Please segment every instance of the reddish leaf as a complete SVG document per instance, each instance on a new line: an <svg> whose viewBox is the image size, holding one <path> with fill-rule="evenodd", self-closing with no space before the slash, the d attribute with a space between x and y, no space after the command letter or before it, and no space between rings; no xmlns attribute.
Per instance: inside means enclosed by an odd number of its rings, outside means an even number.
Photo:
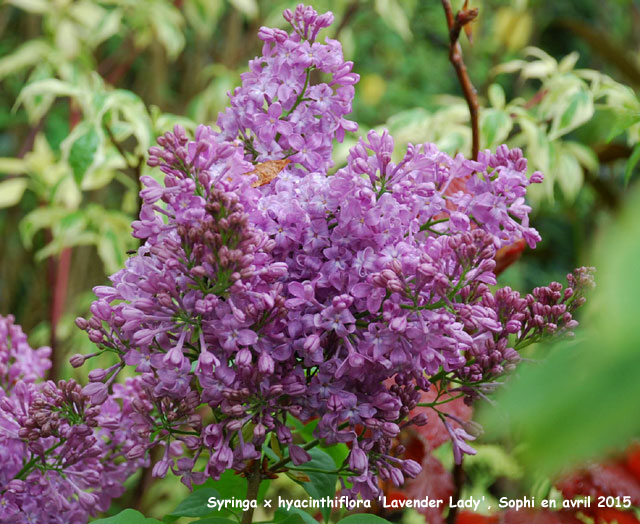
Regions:
<svg viewBox="0 0 640 524"><path fill-rule="evenodd" d="M524 239L520 239L515 242L498 250L495 257L496 265L494 272L497 276L518 259L526 246L526 243Z"/></svg>
<svg viewBox="0 0 640 524"><path fill-rule="evenodd" d="M441 445L449 439L449 434L437 414L432 409L424 407L418 407L411 411L410 416L414 416L424 411L428 418L428 423L423 426L412 428L416 432L426 440L430 449L435 449ZM443 412L448 413L464 421L470 421L472 414L472 408L464 404L463 398L459 398L450 402L438 405L438 409ZM429 392L423 393L420 402L425 403L434 402L437 395L434 387ZM448 394L440 397L439 402L451 396Z"/></svg>
<svg viewBox="0 0 640 524"><path fill-rule="evenodd" d="M463 511L458 514L456 521L456 524L498 524L499 520L499 517L495 515L489 516L476 514L468 511Z"/></svg>
<svg viewBox="0 0 640 524"><path fill-rule="evenodd" d="M442 500L447 501L452 494L454 489L452 476L444 467L440 461L431 454L426 454L422 462L422 472L414 479L410 479L405 483L403 491L406 497L410 499L423 499L427 497L432 500ZM440 508L420 508L418 511L424 515L429 524L444 524L442 513L446 504L442 504Z"/></svg>
<svg viewBox="0 0 640 524"><path fill-rule="evenodd" d="M393 501L399 500L402 501L407 500L408 497L402 492L393 486L391 488L385 491L385 497L388 505Z"/></svg>
<svg viewBox="0 0 640 524"><path fill-rule="evenodd" d="M631 446L627 454L626 458L625 465L627 469L634 477L640 483L640 444L635 443Z"/></svg>
<svg viewBox="0 0 640 524"><path fill-rule="evenodd" d="M572 513L565 511L555 511L531 509L510 510L505 513L500 520L500 524L584 524L582 520L577 519Z"/></svg>
<svg viewBox="0 0 640 524"><path fill-rule="evenodd" d="M592 466L589 470L593 484L600 494L608 496L629 496L634 506L640 506L640 484L622 465L615 464Z"/></svg>
<svg viewBox="0 0 640 524"><path fill-rule="evenodd" d="M445 192L445 196L449 196L453 195L459 191L466 192L466 187L467 181L470 177L463 177L459 178L454 178L449 184Z"/></svg>
<svg viewBox="0 0 640 524"><path fill-rule="evenodd" d="M597 508L596 513L596 524L600 524L616 522L618 524L640 524L637 518L629 512L625 512L610 508Z"/></svg>
<svg viewBox="0 0 640 524"><path fill-rule="evenodd" d="M403 431L400 436L400 442L406 449L403 455L403 459L412 459L419 463L423 461L424 457L428 450L428 445L425 441L424 438L412 431Z"/></svg>
<svg viewBox="0 0 640 524"><path fill-rule="evenodd" d="M618 464L595 464L584 470L571 475L557 482L557 486L566 498L571 498L581 495L590 495L595 498L600 495L618 497L629 496L633 505L640 506L640 483L626 468Z"/></svg>

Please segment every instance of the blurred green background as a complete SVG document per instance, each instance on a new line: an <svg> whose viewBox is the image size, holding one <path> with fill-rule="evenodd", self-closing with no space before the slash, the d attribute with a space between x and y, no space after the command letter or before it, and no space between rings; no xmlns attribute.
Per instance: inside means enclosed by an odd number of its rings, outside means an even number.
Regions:
<svg viewBox="0 0 640 524"><path fill-rule="evenodd" d="M284 27L281 10L296 3L272 0L5 0L0 12L0 314L13 313L36 345L49 344L55 349L54 378L74 373L65 362L72 353L89 352L91 344L73 325L73 318L87 313L92 287L106 282L138 244L130 235L130 223L138 210L139 176L150 172L145 164L146 152L158 136L179 122L192 130L199 122L212 125L227 102L227 92L237 85L249 59L261 53L256 31L263 25ZM593 244L603 227L612 227L630 189L636 184L640 151L640 4L632 0L567 0L562 2L478 0L469 3L481 13L472 26L472 44L462 37L465 61L481 102L481 149L505 143L523 148L533 170L543 170L546 182L531 191L532 221L544 238L536 250L529 250L499 278L501 283L522 290L560 279L582 262L591 264ZM319 0L311 3L319 11L332 10L336 20L324 36L341 39L346 56L360 75L352 118L360 123L359 135L371 128L389 127L401 151L407 142L433 141L450 153L470 153L469 115L448 55L448 35L441 2L413 0ZM335 163L339 168L356 136L335 149ZM633 219L627 235L640 233ZM161 499L150 489L147 504ZM637 260L627 268L637 274Z"/></svg>

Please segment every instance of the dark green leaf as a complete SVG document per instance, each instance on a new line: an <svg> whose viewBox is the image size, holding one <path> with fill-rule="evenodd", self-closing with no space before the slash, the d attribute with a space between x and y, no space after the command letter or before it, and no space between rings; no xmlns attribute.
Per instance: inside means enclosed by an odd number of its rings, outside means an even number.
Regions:
<svg viewBox="0 0 640 524"><path fill-rule="evenodd" d="M86 132L77 138L71 146L68 160L73 172L75 182L80 186L85 173L92 164L99 144L99 137L96 129L92 127Z"/></svg>
<svg viewBox="0 0 640 524"><path fill-rule="evenodd" d="M293 508L289 513L277 511L274 520L278 524L305 524L305 522L309 522L299 513L306 514L297 508ZM308 514L307 514L312 521L318 523ZM300 513L293 511L294 509L300 511ZM279 517L284 517L282 519Z"/></svg>
<svg viewBox="0 0 640 524"><path fill-rule="evenodd" d="M189 496L181 502L171 514L174 516L199 517L211 515L215 511L208 504L210 498L218 499L222 498L217 490L212 488L201 488L189 494Z"/></svg>
<svg viewBox="0 0 640 524"><path fill-rule="evenodd" d="M356 514L348 516L340 520L337 524L382 524L389 523L389 521L375 515L362 513L364 514Z"/></svg>
<svg viewBox="0 0 640 524"><path fill-rule="evenodd" d="M227 470L221 475L220 479L216 481L212 479L207 480L199 489L208 488L213 488L219 493L219 497L223 499L238 499L245 500L247 491L247 479L238 475L232 470ZM266 480L261 483L258 493L258 502L262 501L269 485L269 481Z"/></svg>
<svg viewBox="0 0 640 524"><path fill-rule="evenodd" d="M161 524L161 522L155 519L147 518L139 512L132 509L127 509L114 516L107 518L93 521L92 524Z"/></svg>
<svg viewBox="0 0 640 524"><path fill-rule="evenodd" d="M308 513L298 508L291 507L289 510L281 508L277 509L275 513L274 522L277 522L279 524L284 524L286 520L286 524L296 524L288 520L291 515L295 515L299 517L305 524L317 524L317 521Z"/></svg>
<svg viewBox="0 0 640 524"><path fill-rule="evenodd" d="M632 153L627 161L625 169L624 180L625 185L627 185L631 178L634 169L640 160L640 143L635 146Z"/></svg>
<svg viewBox="0 0 640 524"><path fill-rule="evenodd" d="M333 445L321 446L321 449L333 458L336 467L339 468L343 463L346 458L349 454L349 449L347 445L342 443L338 443Z"/></svg>
<svg viewBox="0 0 640 524"><path fill-rule="evenodd" d="M309 478L310 482L298 482L305 490L309 495L315 499L322 499L326 497L333 498L336 490L337 474L333 473L322 473L314 471L308 471L309 468L327 471L335 471L336 467L335 463L332 457L323 451L317 448L313 448L308 451L312 458L312 460L302 465L300 468ZM325 520L328 520L332 508L324 508L320 510Z"/></svg>
<svg viewBox="0 0 640 524"><path fill-rule="evenodd" d="M207 517L209 518L205 518L195 521L196 522L202 524L237 524L237 521L232 520L218 517Z"/></svg>

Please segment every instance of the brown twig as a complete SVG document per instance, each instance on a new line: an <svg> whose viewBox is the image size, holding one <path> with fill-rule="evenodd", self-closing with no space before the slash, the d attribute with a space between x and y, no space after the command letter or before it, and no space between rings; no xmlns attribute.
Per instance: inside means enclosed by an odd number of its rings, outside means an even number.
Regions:
<svg viewBox="0 0 640 524"><path fill-rule="evenodd" d="M57 257L51 255L49 266L49 275L52 293L50 307L50 337L49 344L51 348L51 367L48 373L48 379L55 381L59 378L59 371L62 355L58 354L59 350L57 346L57 327L64 310L67 294L71 263L72 249L66 246Z"/></svg>
<svg viewBox="0 0 640 524"><path fill-rule="evenodd" d="M341 20L335 31L334 37L333 38L337 40L345 27L347 27L353 17L359 9L359 0L353 0L347 7L345 10Z"/></svg>
<svg viewBox="0 0 640 524"><path fill-rule="evenodd" d="M158 446L154 446L150 452L150 461L148 466L142 468L140 476L130 493L130 499L128 499L127 504L137 510L142 512L146 509L144 497L155 480L152 474L153 466L161 457L161 448Z"/></svg>
<svg viewBox="0 0 640 524"><path fill-rule="evenodd" d="M462 462L459 464L455 464L453 470L454 491L450 499L457 503L460 498L461 493L465 478L465 475ZM446 522L448 524L455 524L457 516L458 509L457 505L455 505L450 507Z"/></svg>
<svg viewBox="0 0 640 524"><path fill-rule="evenodd" d="M472 84L462 57L462 52L459 40L460 32L463 27L477 17L478 13L477 9L463 9L454 16L449 0L442 0L442 4L444 9L449 31L449 58L455 70L470 112L472 135L472 159L477 159L480 147L478 112L479 112L479 107L476 90Z"/></svg>
<svg viewBox="0 0 640 524"><path fill-rule="evenodd" d="M261 464L261 460L255 460L253 464L250 467L250 471L247 472L247 483L248 481L246 499L248 501L257 500L260 486L262 481ZM254 508L250 505L244 512L242 516L241 524L252 524Z"/></svg>

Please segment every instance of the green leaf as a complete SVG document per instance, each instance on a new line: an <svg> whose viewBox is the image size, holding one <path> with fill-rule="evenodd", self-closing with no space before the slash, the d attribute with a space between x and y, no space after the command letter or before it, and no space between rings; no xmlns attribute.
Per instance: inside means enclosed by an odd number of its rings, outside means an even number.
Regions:
<svg viewBox="0 0 640 524"><path fill-rule="evenodd" d="M624 180L625 185L627 185L631 178L634 169L640 160L640 143L635 146L632 153L627 161L625 169Z"/></svg>
<svg viewBox="0 0 640 524"><path fill-rule="evenodd" d="M200 489L205 488L214 488L219 494L220 498L229 500L234 498L244 500L247 492L247 479L238 475L232 470L226 470L217 481L210 479L205 482ZM266 480L261 483L258 493L257 499L259 503L263 499L270 482Z"/></svg>
<svg viewBox="0 0 640 524"><path fill-rule="evenodd" d="M224 519L221 517L209 517L205 519L196 520L195 522L199 522L201 524L238 524L237 520Z"/></svg>
<svg viewBox="0 0 640 524"><path fill-rule="evenodd" d="M402 6L395 0L375 0L375 8L382 20L404 40L407 41L411 40L412 34L408 18L406 13Z"/></svg>
<svg viewBox="0 0 640 524"><path fill-rule="evenodd" d="M583 184L583 172L578 161L573 155L563 152L558 154L557 161L554 166L555 173L554 177L566 198L571 202L575 199Z"/></svg>
<svg viewBox="0 0 640 524"><path fill-rule="evenodd" d="M135 136L139 146L138 153L144 155L151 145L152 139L152 125L150 116L144 103L140 97L129 90L119 89L107 93L103 93L102 96L95 96L93 102L97 115L97 117L100 121L110 110L121 115L122 120L117 123L121 133L117 133L117 129L111 129L120 143L124 142L131 135Z"/></svg>
<svg viewBox="0 0 640 524"><path fill-rule="evenodd" d="M236 475L234 471L228 470L221 475L220 479L216 481L212 479L207 480L203 485L195 488L194 492L181 502L170 515L177 516L218 518L235 512L239 508L216 510L207 506L210 497L220 500L229 500L234 499L245 500L247 491L247 482L246 478ZM270 481L262 481L258 494L258 501L262 500L267 489Z"/></svg>
<svg viewBox="0 0 640 524"><path fill-rule="evenodd" d="M259 13L259 9L256 0L230 0L230 2L236 9L244 14L247 18L251 19L255 19Z"/></svg>
<svg viewBox="0 0 640 524"><path fill-rule="evenodd" d="M617 113L613 122L613 124L606 140L609 142L619 135L626 133L629 128L640 122L640 113L634 112L627 112L623 113Z"/></svg>
<svg viewBox="0 0 640 524"><path fill-rule="evenodd" d="M49 108L55 97L69 96L73 98L81 95L81 90L69 83L53 78L45 78L45 79L33 81L26 85L21 91L14 105L14 109L26 102L34 99L39 96L44 96L48 100L37 106L34 113L30 117L37 119L44 115Z"/></svg>
<svg viewBox="0 0 640 524"><path fill-rule="evenodd" d="M544 129L527 116L523 116L517 119L526 140L527 155L530 160L532 168L542 171L546 176L542 185L549 200L553 200L553 191L554 177L550 170L552 153L552 148ZM531 198L531 192L527 195ZM535 185L530 189L535 189Z"/></svg>
<svg viewBox="0 0 640 524"><path fill-rule="evenodd" d="M578 142L568 141L563 142L563 149L575 157L580 164L588 171L595 172L599 169L599 160L592 148Z"/></svg>
<svg viewBox="0 0 640 524"><path fill-rule="evenodd" d="M504 447L498 445L488 444L473 445L476 450L476 455L470 455L465 458L465 467L467 466L471 469L480 469L488 474L492 484L497 478L502 477L510 479L518 479L523 476L523 472L522 468L514 458Z"/></svg>
<svg viewBox="0 0 640 524"><path fill-rule="evenodd" d="M69 212L65 209L54 207L39 207L26 215L20 222L19 227L21 238L23 243L27 249L31 248L34 235L40 230L44 228L50 227L54 224L59 223L64 216Z"/></svg>
<svg viewBox="0 0 640 524"><path fill-rule="evenodd" d="M320 446L322 450L332 457L337 468L341 466L349 454L350 451L347 445L343 443L333 444L334 445Z"/></svg>
<svg viewBox="0 0 640 524"><path fill-rule="evenodd" d="M26 165L24 159L16 158L4 157L0 159L0 173L9 174L22 174L26 173Z"/></svg>
<svg viewBox="0 0 640 524"><path fill-rule="evenodd" d="M99 237L95 232L84 231L74 236L65 236L54 238L54 240L35 253L35 259L38 263L51 256L61 253L65 248L70 247L84 245L95 245L98 241Z"/></svg>
<svg viewBox="0 0 640 524"><path fill-rule="evenodd" d="M387 520L372 514L355 514L346 517L337 522L340 524L385 524L390 522Z"/></svg>
<svg viewBox="0 0 640 524"><path fill-rule="evenodd" d="M159 521L151 518L147 518L138 511L131 509L127 509L114 516L93 521L92 524L163 524Z"/></svg>
<svg viewBox="0 0 640 524"><path fill-rule="evenodd" d="M566 73L572 70L577 62L579 58L579 53L573 51L561 59L558 66L558 71L562 73Z"/></svg>
<svg viewBox="0 0 640 524"><path fill-rule="evenodd" d="M149 20L159 41L165 49L170 60L176 59L184 47L185 43L185 37L183 31L184 19L180 11L171 4L167 2L159 2L154 4L154 15Z"/></svg>
<svg viewBox="0 0 640 524"><path fill-rule="evenodd" d="M193 27L200 37L205 40L210 39L213 35L216 29L218 20L224 9L225 5L221 2L211 2L207 0L193 0L183 4L184 13L190 27Z"/></svg>
<svg viewBox="0 0 640 524"><path fill-rule="evenodd" d="M116 233L113 230L109 229L102 233L97 247L98 253L105 267L107 274L115 273L117 270L123 266L126 256L126 252Z"/></svg>
<svg viewBox="0 0 640 524"><path fill-rule="evenodd" d="M311 455L312 460L300 466L301 471L310 478L310 482L298 482L313 499L333 498L336 490L337 474L333 473L322 473L314 471L304 471L308 468L318 469L328 471L335 471L336 467L335 463L332 457L323 451L317 448L312 448L307 452ZM326 522L329 518L331 508L322 508L321 512Z"/></svg>
<svg viewBox="0 0 640 524"><path fill-rule="evenodd" d="M28 185L28 180L25 178L14 178L0 182L0 208L10 207L16 204L21 200L22 196Z"/></svg>
<svg viewBox="0 0 640 524"><path fill-rule="evenodd" d="M30 40L21 46L12 53L0 59L0 79L15 72L35 65L45 57L51 50L50 46L42 40Z"/></svg>
<svg viewBox="0 0 640 524"><path fill-rule="evenodd" d="M592 117L594 112L593 95L585 89L580 89L569 95L567 99L563 100L564 108L562 112L554 117L549 133L549 139L554 140L564 135L588 121Z"/></svg>
<svg viewBox="0 0 640 524"><path fill-rule="evenodd" d="M37 14L43 14L47 13L51 9L56 9L48 1L44 0L8 0L7 4L9 3L26 11Z"/></svg>
<svg viewBox="0 0 640 524"><path fill-rule="evenodd" d="M212 488L201 488L190 493L188 497L181 502L171 514L174 516L199 517L211 515L214 511L214 509L208 506L209 498L221 499L220 493L216 490Z"/></svg>
<svg viewBox="0 0 640 524"><path fill-rule="evenodd" d="M488 91L488 95L489 101L492 107L496 109L503 109L505 105L505 94L503 89L500 84L494 83L489 86Z"/></svg>
<svg viewBox="0 0 640 524"><path fill-rule="evenodd" d="M75 182L78 186L82 186L82 181L85 174L94 161L94 158L99 146L100 138L95 128L91 126L86 132L78 137L72 144L69 151L68 162L72 169Z"/></svg>
<svg viewBox="0 0 640 524"><path fill-rule="evenodd" d="M292 511L288 513L281 521L278 514L273 522L277 522L279 524L304 524L309 521L301 515L302 514ZM317 522L311 516L307 514L311 519L312 521ZM298 509L297 507L292 509ZM304 514L306 512L300 512Z"/></svg>
<svg viewBox="0 0 640 524"><path fill-rule="evenodd" d="M312 515L304 511L299 508L292 507L288 510L285 508L278 508L275 513L274 522L281 524L288 522L285 524L296 524L289 521L289 517L292 515L296 515L301 519L303 523L308 524L317 524L317 520L314 519Z"/></svg>
<svg viewBox="0 0 640 524"><path fill-rule="evenodd" d="M481 130L482 134L485 138L487 147L491 147L503 143L506 139L513 126L512 121L508 113L502 110L496 109L488 109L482 112Z"/></svg>

